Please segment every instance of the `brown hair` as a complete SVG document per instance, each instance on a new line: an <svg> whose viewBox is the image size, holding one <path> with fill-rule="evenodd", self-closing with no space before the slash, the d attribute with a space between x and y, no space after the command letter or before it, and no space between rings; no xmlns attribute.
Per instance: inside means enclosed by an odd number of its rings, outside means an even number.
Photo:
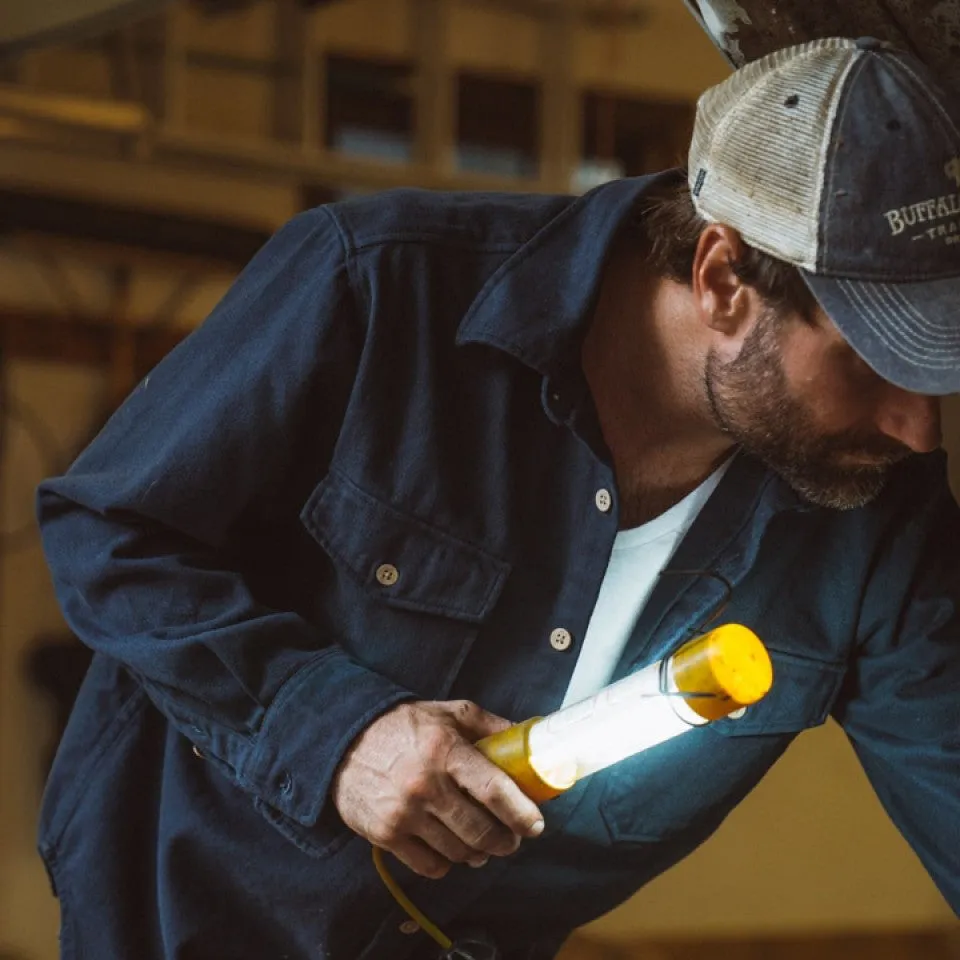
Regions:
<svg viewBox="0 0 960 960"><path fill-rule="evenodd" d="M634 222L645 242L650 266L660 275L690 285L694 259L700 236L707 223L696 210L692 201L686 176L668 182L647 197ZM756 289L768 306L778 313L797 312L806 319L812 318L816 302L796 267L758 250L745 242L741 259L731 266L742 281Z"/></svg>

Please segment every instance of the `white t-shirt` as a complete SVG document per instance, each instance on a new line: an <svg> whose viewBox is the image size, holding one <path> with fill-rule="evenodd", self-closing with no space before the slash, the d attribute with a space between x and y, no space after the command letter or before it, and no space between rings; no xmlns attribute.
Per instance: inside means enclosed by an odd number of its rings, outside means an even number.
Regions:
<svg viewBox="0 0 960 960"><path fill-rule="evenodd" d="M578 658L562 706L582 701L608 685L639 616L659 575L672 556L683 537L720 481L730 462L730 458L687 496L664 513L639 527L619 532L616 536L608 565Z"/></svg>

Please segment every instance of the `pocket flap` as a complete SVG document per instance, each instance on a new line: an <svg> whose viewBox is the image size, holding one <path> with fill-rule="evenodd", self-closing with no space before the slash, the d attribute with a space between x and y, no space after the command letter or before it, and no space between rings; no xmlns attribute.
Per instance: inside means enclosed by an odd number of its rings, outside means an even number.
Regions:
<svg viewBox="0 0 960 960"><path fill-rule="evenodd" d="M322 547L383 601L392 606L476 622L482 621L493 609L511 566L480 548L428 524L376 498L341 475L331 472L314 490L301 512L301 522Z"/></svg>
<svg viewBox="0 0 960 960"><path fill-rule="evenodd" d="M726 736L794 733L824 723L835 700L845 672L844 666L777 651L769 650L773 664L773 684L770 691L763 700L747 708L741 717L728 717L714 722L710 728Z"/></svg>

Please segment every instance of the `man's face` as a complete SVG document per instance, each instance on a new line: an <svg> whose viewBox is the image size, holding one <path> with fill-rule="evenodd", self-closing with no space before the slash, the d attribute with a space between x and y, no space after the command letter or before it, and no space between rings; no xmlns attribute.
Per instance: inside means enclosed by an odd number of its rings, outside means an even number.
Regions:
<svg viewBox="0 0 960 960"><path fill-rule="evenodd" d="M708 354L704 376L707 395L717 424L748 452L756 456L786 480L800 494L817 505L847 510L864 505L879 495L891 467L913 451L903 443L885 434L876 424L875 410L880 392L878 385L888 388L841 340L829 321L819 331L798 317L781 318L767 310L758 320L735 359L724 363L714 350Z"/></svg>

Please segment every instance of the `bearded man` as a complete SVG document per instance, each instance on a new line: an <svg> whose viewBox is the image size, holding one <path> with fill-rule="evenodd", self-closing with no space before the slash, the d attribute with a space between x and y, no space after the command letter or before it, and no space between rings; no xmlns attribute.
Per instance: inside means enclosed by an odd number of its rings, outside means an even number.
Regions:
<svg viewBox="0 0 960 960"><path fill-rule="evenodd" d="M801 732L834 716L847 732L882 801L952 905L960 910L960 514L947 486L937 397L960 389L960 228L958 108L911 57L870 39L807 43L745 67L701 98L687 172L611 182L579 198L398 192L323 206L297 217L260 252L207 322L146 378L67 474L41 486L40 521L50 566L69 625L96 653L47 786L39 845L62 901L65 958L429 960L442 949L390 897L371 864L371 843L385 851L404 890L440 928L497 946L504 960L547 960L574 928L608 910L701 844ZM477 738L580 699L671 652L702 629L719 611L762 636L774 659L774 690L759 704L607 769L539 808L473 746Z"/></svg>

